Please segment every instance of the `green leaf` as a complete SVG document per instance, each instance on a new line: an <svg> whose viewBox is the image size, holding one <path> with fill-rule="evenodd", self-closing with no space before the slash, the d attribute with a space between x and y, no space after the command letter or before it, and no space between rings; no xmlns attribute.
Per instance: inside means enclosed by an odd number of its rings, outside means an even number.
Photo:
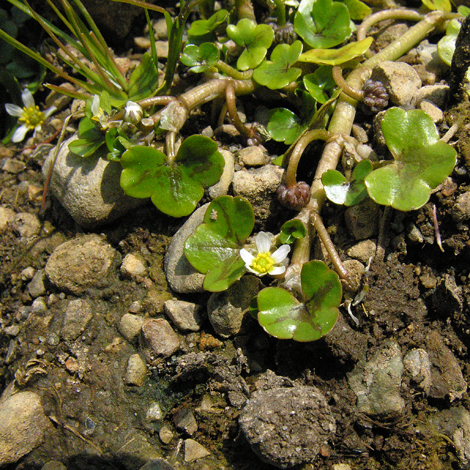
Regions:
<svg viewBox="0 0 470 470"><path fill-rule="evenodd" d="M362 20L366 17L370 15L372 11L369 6L359 0L340 0L347 6L351 20Z"/></svg>
<svg viewBox="0 0 470 470"><path fill-rule="evenodd" d="M325 92L331 90L336 87L336 85L332 76L332 66L320 66L314 73L303 76L303 82L305 87L311 96L317 101L322 104L326 103L330 97Z"/></svg>
<svg viewBox="0 0 470 470"><path fill-rule="evenodd" d="M221 196L212 201L205 213L204 221L186 241L184 251L186 257L193 267L202 273L206 274L204 282L204 289L213 292L219 292L227 289L246 272L245 264L240 256L240 252L254 225L254 214L250 204L247 200L241 197Z"/></svg>
<svg viewBox="0 0 470 470"><path fill-rule="evenodd" d="M221 9L213 14L209 19L205 20L197 20L191 23L191 25L188 31L188 37L191 44L200 43L197 39L204 38L203 41L209 40L215 30L223 23L227 21L228 15L227 10Z"/></svg>
<svg viewBox="0 0 470 470"><path fill-rule="evenodd" d="M328 199L337 204L348 206L356 205L368 196L364 181L365 177L372 171L372 163L368 160L364 160L357 164L353 171L351 181L348 182L344 176L338 170L329 170L324 173L323 174L321 179Z"/></svg>
<svg viewBox="0 0 470 470"><path fill-rule="evenodd" d="M279 89L284 87L298 78L301 74L301 69L293 67L291 67L298 59L302 51L303 46L301 42L297 40L292 45L284 44L277 45L271 54L270 61L266 60L258 67L254 70L253 79L258 83L271 89Z"/></svg>
<svg viewBox="0 0 470 470"><path fill-rule="evenodd" d="M75 154L85 158L93 155L105 142L105 136L95 125L93 121L87 117L84 117L80 122L78 131L79 139L75 140L69 144L69 150Z"/></svg>
<svg viewBox="0 0 470 470"><path fill-rule="evenodd" d="M338 308L341 302L342 294L341 284L335 272L331 270L322 261L312 261L303 265L301 275L302 288L306 303L301 303L290 293L282 288L270 287L262 290L258 295L258 320L261 326L271 335L281 339L292 339L296 341L305 342L318 340L332 329L339 313Z"/></svg>
<svg viewBox="0 0 470 470"><path fill-rule="evenodd" d="M122 155L121 162L123 169L120 182L125 193L132 197L141 198L151 197L153 203L162 212L174 217L186 216L192 213L204 193L204 188L215 184L219 179L222 173L224 165L224 158L217 149L217 144L209 138L198 135L194 135L184 140L174 160L171 163L163 153L151 147L137 146L132 147Z"/></svg>
<svg viewBox="0 0 470 470"><path fill-rule="evenodd" d="M283 142L287 145L291 144L296 140L306 127L301 121L302 120L291 111L285 108L276 108L268 112L269 122L266 129L273 140L279 142Z"/></svg>
<svg viewBox="0 0 470 470"><path fill-rule="evenodd" d="M318 64L335 66L336 65L340 65L363 55L369 48L373 41L372 37L368 37L358 42L352 42L338 49L313 49L304 53L299 57L298 61Z"/></svg>
<svg viewBox="0 0 470 470"><path fill-rule="evenodd" d="M246 48L237 60L237 68L243 71L257 67L264 59L268 49L271 45L274 37L274 33L270 26L263 24L257 25L250 19L244 18L239 21L236 26L230 24L227 28L227 34L238 46Z"/></svg>
<svg viewBox="0 0 470 470"><path fill-rule="evenodd" d="M136 101L152 96L155 91L157 90L159 82L158 69L151 55L147 53L145 53L140 64L135 69L130 76L127 92L129 100Z"/></svg>
<svg viewBox="0 0 470 470"><path fill-rule="evenodd" d="M315 49L323 48L327 49L335 46L341 43L350 37L351 33L350 20L348 9L343 3L337 2L330 0L302 0L295 15L294 22L294 28L298 35L311 47Z"/></svg>
<svg viewBox="0 0 470 470"><path fill-rule="evenodd" d="M445 12L449 12L453 9L449 0L422 0L422 2L425 6L431 10L439 10Z"/></svg>
<svg viewBox="0 0 470 470"><path fill-rule="evenodd" d="M441 38L438 42L437 46L438 54L445 64L451 67L452 58L455 51L456 44L456 40L459 33L461 27L461 23L456 19L451 19L446 28L446 35Z"/></svg>
<svg viewBox="0 0 470 470"><path fill-rule="evenodd" d="M304 224L300 220L296 219L292 219L284 223L281 229L280 236L280 240L281 244L292 244L295 240L304 238L306 234L306 228Z"/></svg>
<svg viewBox="0 0 470 470"><path fill-rule="evenodd" d="M394 158L393 162L370 173L365 179L366 187L370 197L377 203L390 206L401 211L408 211L420 208L428 201L432 190L441 183L452 171L456 163L456 152L454 148L439 140L439 135L435 125L430 117L424 111L418 110L405 111L399 108L390 108L385 114L381 124L386 143Z"/></svg>
<svg viewBox="0 0 470 470"><path fill-rule="evenodd" d="M220 57L220 52L214 44L210 43L204 43L199 46L193 45L187 45L184 49L180 59L182 63L190 68L189 70L195 73L200 73L206 71L217 63Z"/></svg>

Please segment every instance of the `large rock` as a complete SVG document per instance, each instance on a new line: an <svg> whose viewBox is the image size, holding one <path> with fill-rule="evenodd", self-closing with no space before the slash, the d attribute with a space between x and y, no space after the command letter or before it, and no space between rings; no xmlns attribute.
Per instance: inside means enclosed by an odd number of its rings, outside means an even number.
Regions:
<svg viewBox="0 0 470 470"><path fill-rule="evenodd" d="M68 144L77 139L76 134L62 144L55 162L49 189L75 221L79 225L87 229L94 229L114 221L128 212L143 204L148 200L131 198L124 193L120 186L120 176L122 168L119 162L111 162L101 158L91 157L83 158L68 151ZM55 147L49 154L43 166L43 173L46 178L55 154Z"/></svg>
<svg viewBox="0 0 470 470"><path fill-rule="evenodd" d="M0 404L0 465L3 465L16 462L22 457L27 454L43 442L45 432L52 427L51 423L45 415L41 403L40 397L34 393L29 391L25 391L13 395L9 397Z"/></svg>

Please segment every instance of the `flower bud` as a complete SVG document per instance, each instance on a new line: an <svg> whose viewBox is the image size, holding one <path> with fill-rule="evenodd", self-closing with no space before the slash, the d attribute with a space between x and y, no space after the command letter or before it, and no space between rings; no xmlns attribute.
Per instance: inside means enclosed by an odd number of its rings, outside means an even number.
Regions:
<svg viewBox="0 0 470 470"><path fill-rule="evenodd" d="M281 184L278 188L277 192L278 198L281 204L290 209L299 211L306 205L307 205L310 199L310 186L306 182L300 181L296 185L292 187L288 187L284 184Z"/></svg>
<svg viewBox="0 0 470 470"><path fill-rule="evenodd" d="M124 115L124 121L134 124L138 124L141 120L143 116L143 111L142 107L138 104L134 102L130 101L129 100L126 104Z"/></svg>

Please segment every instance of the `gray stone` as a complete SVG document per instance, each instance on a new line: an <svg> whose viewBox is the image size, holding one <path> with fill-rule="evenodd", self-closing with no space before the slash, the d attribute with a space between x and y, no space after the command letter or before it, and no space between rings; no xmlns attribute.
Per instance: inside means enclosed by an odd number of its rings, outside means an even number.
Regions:
<svg viewBox="0 0 470 470"><path fill-rule="evenodd" d="M240 150L239 154L239 158L242 163L247 166L261 166L266 164L267 162L266 154L265 154L260 146L250 146Z"/></svg>
<svg viewBox="0 0 470 470"><path fill-rule="evenodd" d="M429 393L432 383L431 362L426 351L422 349L413 349L404 357L403 362L407 374L409 374L414 384L427 395Z"/></svg>
<svg viewBox="0 0 470 470"><path fill-rule="evenodd" d="M67 341L76 340L85 329L93 317L93 313L90 305L86 300L76 299L69 302L66 309L61 332L61 337Z"/></svg>
<svg viewBox="0 0 470 470"><path fill-rule="evenodd" d="M200 313L202 308L201 306L194 303L178 300L169 300L164 303L164 309L165 313L172 322L179 330L186 331L199 331L203 321L203 319Z"/></svg>
<svg viewBox="0 0 470 470"><path fill-rule="evenodd" d="M120 322L118 328L120 332L124 337L127 341L131 342L137 337L140 332L142 325L144 321L144 317L136 315L130 314L126 314L121 317Z"/></svg>
<svg viewBox="0 0 470 470"><path fill-rule="evenodd" d="M364 360L359 361L353 371L348 374L348 382L357 397L357 406L359 411L373 416L388 417L396 417L401 415L404 411L405 403L403 399L400 395L401 379L404 369L399 346L393 342L389 342L367 362Z"/></svg>
<svg viewBox="0 0 470 470"><path fill-rule="evenodd" d="M444 114L442 110L433 103L429 101L425 100L422 100L419 104L418 108L425 112L430 116L434 123L438 123L443 121L444 117Z"/></svg>
<svg viewBox="0 0 470 470"><path fill-rule="evenodd" d="M278 166L269 164L259 168L239 171L235 172L233 183L233 191L235 196L241 196L246 198L252 205L256 218L260 221L264 222L278 211L283 210L277 200L275 194L281 182L284 170Z"/></svg>
<svg viewBox="0 0 470 470"><path fill-rule="evenodd" d="M190 408L186 407L181 407L175 414L173 421L177 429L186 433L191 436L195 434L198 428L197 422L195 418L194 414Z"/></svg>
<svg viewBox="0 0 470 470"><path fill-rule="evenodd" d="M206 210L209 204L205 204L194 212L177 232L173 237L164 260L164 268L170 288L174 291L180 293L193 293L204 292L203 285L205 276L194 269L187 259L184 254L184 244L187 238L194 233L196 229L203 221Z"/></svg>
<svg viewBox="0 0 470 470"><path fill-rule="evenodd" d="M149 407L146 413L146 419L150 422L158 421L162 419L163 419L163 413L161 409L160 404L156 402L153 402Z"/></svg>
<svg viewBox="0 0 470 470"><path fill-rule="evenodd" d="M147 275L147 269L141 257L134 254L130 253L125 256L120 269L121 273L124 277L128 277L135 278L139 276L143 277Z"/></svg>
<svg viewBox="0 0 470 470"><path fill-rule="evenodd" d="M34 214L24 212L14 215L10 220L10 224L14 232L18 233L20 237L30 238L39 234L41 230L41 223L38 217Z"/></svg>
<svg viewBox="0 0 470 470"><path fill-rule="evenodd" d="M467 191L457 197L457 199L452 208L452 217L455 222L459 222L470 219L470 192Z"/></svg>
<svg viewBox="0 0 470 470"><path fill-rule="evenodd" d="M185 462L189 463L208 456L211 454L206 448L194 440L192 439L185 439L184 444L184 456Z"/></svg>
<svg viewBox="0 0 470 470"><path fill-rule="evenodd" d="M10 221L15 216L15 212L13 210L6 207L0 207L0 232L6 230L9 225Z"/></svg>
<svg viewBox="0 0 470 470"><path fill-rule="evenodd" d="M135 462L140 461L147 462L153 459L157 459L161 457L159 450L150 443L144 433L139 431L135 431L126 436L126 441L123 446L116 451L116 457L121 465L125 468L133 469L137 469Z"/></svg>
<svg viewBox="0 0 470 470"><path fill-rule="evenodd" d="M46 274L50 282L59 290L76 294L80 294L88 288L101 288L107 286L115 275L114 269L120 263L120 254L99 236L94 234L80 237L66 242L57 247L50 257L45 267Z"/></svg>
<svg viewBox="0 0 470 470"><path fill-rule="evenodd" d="M239 282L234 283L230 288L222 292L213 293L209 299L207 307L209 319L216 333L222 337L227 338L240 332L245 315L250 315L247 311L249 305L254 296L256 296L262 287L261 281L255 276L248 275L241 278Z"/></svg>
<svg viewBox="0 0 470 470"><path fill-rule="evenodd" d="M463 407L455 407L457 408L446 409L441 411L430 417L430 422L433 428L433 432L437 432L445 435L450 438L457 451L458 456L461 464L467 469L470 462L470 440L468 436L470 435L470 413Z"/></svg>
<svg viewBox="0 0 470 470"><path fill-rule="evenodd" d="M45 282L46 274L44 268L36 272L31 281L27 284L27 289L32 298L36 298L45 294L46 292Z"/></svg>
<svg viewBox="0 0 470 470"><path fill-rule="evenodd" d="M460 399L467 390L467 385L463 377L462 372L456 358L448 347L444 343L442 336L436 331L430 331L426 339L426 350L432 365L431 374L432 372L432 385L429 394L432 398L440 398L438 399L448 398L451 402L456 399Z"/></svg>
<svg viewBox="0 0 470 470"><path fill-rule="evenodd" d="M320 391L314 387L308 386L287 387L268 390L261 390L253 394L239 416L239 422L240 428L253 450L263 461L280 468L288 468L296 465L313 461L319 453L320 449L336 431L335 420L326 399Z"/></svg>
<svg viewBox="0 0 470 470"><path fill-rule="evenodd" d="M356 240L361 240L374 237L378 232L378 227L380 211L377 204L376 204L370 199L366 199L359 204L349 207L345 212L345 220L347 228Z"/></svg>
<svg viewBox="0 0 470 470"><path fill-rule="evenodd" d="M0 465L3 465L16 462L21 458L43 442L44 434L53 426L44 413L40 398L37 394L29 391L23 391L10 396L0 403Z"/></svg>
<svg viewBox="0 0 470 470"><path fill-rule="evenodd" d="M382 81L389 94L391 103L397 106L408 106L414 103L414 99L418 91L422 85L421 79L413 67L404 62L384 61L373 69L371 80Z"/></svg>
<svg viewBox="0 0 470 470"><path fill-rule="evenodd" d="M147 368L145 363L139 354L135 353L130 356L128 360L126 372L125 377L125 382L129 385L135 385L140 387L144 384L146 377L147 372Z"/></svg>
<svg viewBox="0 0 470 470"><path fill-rule="evenodd" d="M180 347L180 340L178 336L174 331L168 321L164 319L147 319L142 326L142 336L144 341L144 345L148 345L147 350L150 355L168 357L177 351Z"/></svg>
<svg viewBox="0 0 470 470"><path fill-rule="evenodd" d="M423 100L433 103L437 107L442 109L445 105L451 88L447 85L427 85L420 88L417 93L415 97L417 107Z"/></svg>
<svg viewBox="0 0 470 470"><path fill-rule="evenodd" d="M170 427L166 424L165 425L164 423L159 432L159 437L163 444L169 444L173 438L174 434Z"/></svg>
<svg viewBox="0 0 470 470"><path fill-rule="evenodd" d="M68 151L68 145L79 137L75 135L61 145L54 167L49 189L69 214L73 217L77 224L87 229L95 229L117 219L123 215L145 203L146 199L135 199L126 195L120 186L120 176L122 168L119 162L112 162L102 158L91 157L83 158ZM47 158L43 166L43 175L47 175L55 154L55 148Z"/></svg>
<svg viewBox="0 0 470 470"><path fill-rule="evenodd" d="M375 257L376 248L377 248L375 240L368 239L359 242L351 247L346 251L347 255L351 257L360 261L365 264L368 264L371 258Z"/></svg>
<svg viewBox="0 0 470 470"><path fill-rule="evenodd" d="M43 470L67 470L67 467L64 465L59 461L49 461L40 469Z"/></svg>
<svg viewBox="0 0 470 470"><path fill-rule="evenodd" d="M214 199L219 196L226 195L233 180L235 159L232 153L228 150L220 149L219 151L224 158L225 163L223 172L218 182L214 185L208 188L208 192L210 197Z"/></svg>

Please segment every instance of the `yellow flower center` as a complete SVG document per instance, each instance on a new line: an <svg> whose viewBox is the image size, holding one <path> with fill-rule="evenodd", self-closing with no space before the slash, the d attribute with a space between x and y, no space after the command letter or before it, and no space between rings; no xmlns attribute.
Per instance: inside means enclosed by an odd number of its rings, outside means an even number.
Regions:
<svg viewBox="0 0 470 470"><path fill-rule="evenodd" d="M40 125L45 121L45 115L41 110L40 112L39 106L35 105L37 106L32 106L28 108L24 107L23 110L23 115L19 119L19 121L23 121L29 129L34 129Z"/></svg>
<svg viewBox="0 0 470 470"><path fill-rule="evenodd" d="M261 274L265 274L272 270L274 265L274 261L271 256L270 251L265 253L258 253L256 257L253 261L251 266L253 270Z"/></svg>

